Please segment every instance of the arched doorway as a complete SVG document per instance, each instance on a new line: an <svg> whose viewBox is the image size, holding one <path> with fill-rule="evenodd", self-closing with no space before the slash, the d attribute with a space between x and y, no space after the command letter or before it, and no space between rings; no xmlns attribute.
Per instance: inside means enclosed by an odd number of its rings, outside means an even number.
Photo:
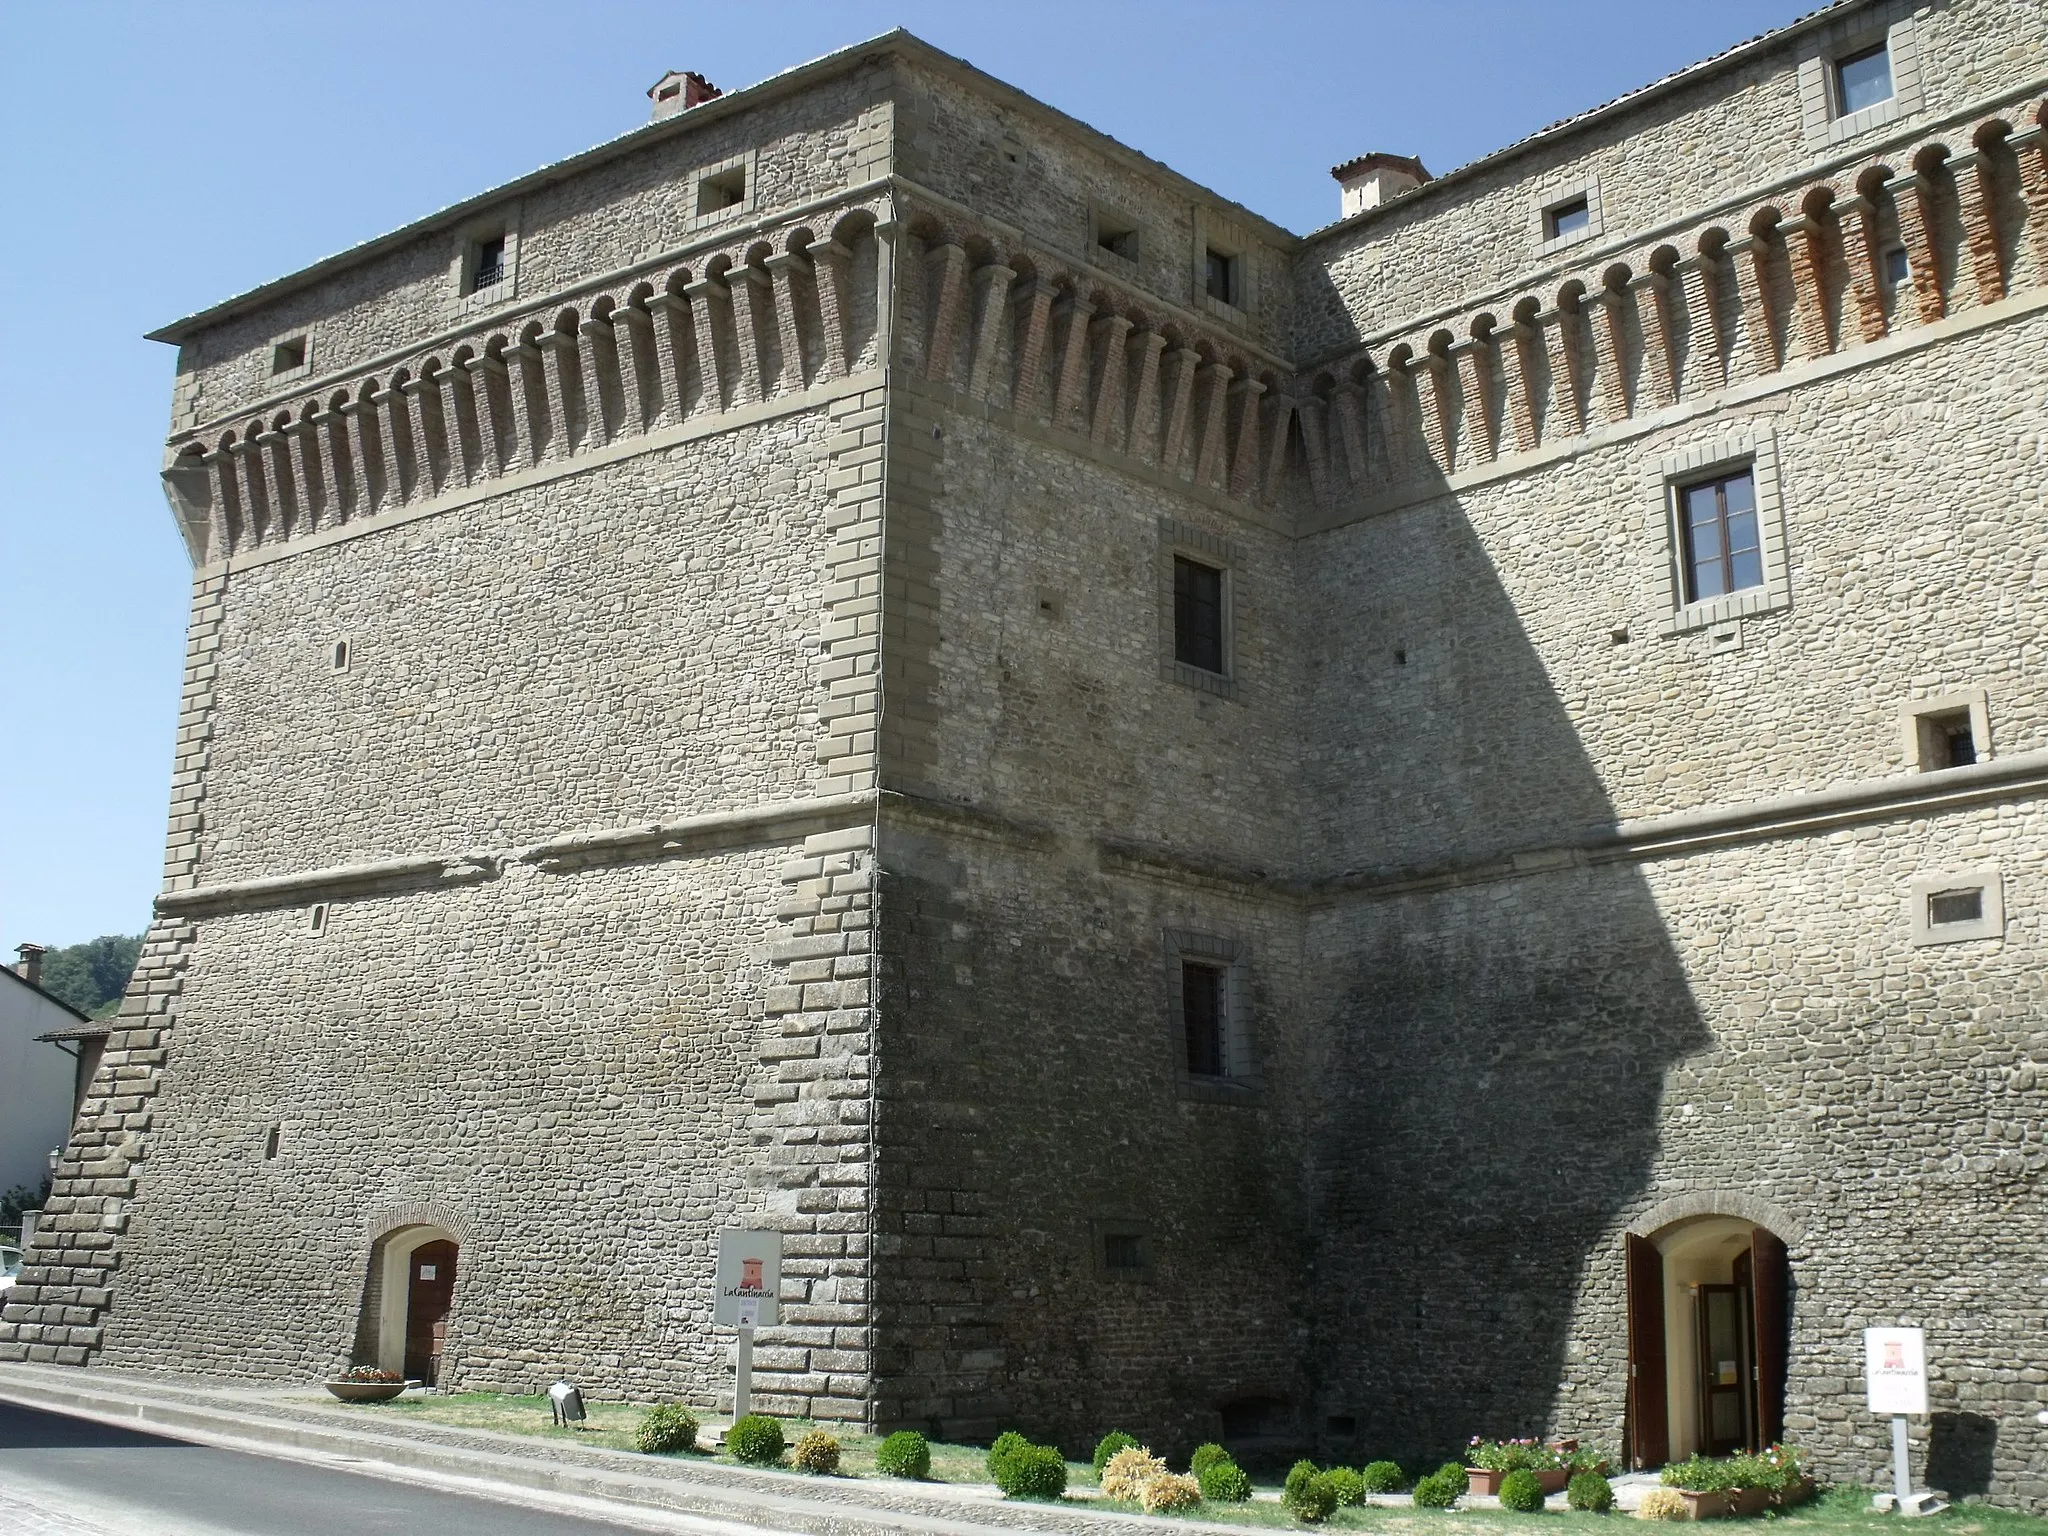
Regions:
<svg viewBox="0 0 2048 1536"><path fill-rule="evenodd" d="M1782 1438L1790 1293L1786 1246L1776 1234L1744 1217L1708 1214L1684 1218L1647 1235L1632 1233L1626 1239L1628 1371L1628 1449L1632 1466L1654 1467L1695 1454L1719 1456L1761 1448Z"/></svg>
<svg viewBox="0 0 2048 1536"><path fill-rule="evenodd" d="M440 1384L460 1256L458 1241L448 1231L436 1226L422 1225L401 1228L382 1237L373 1251L371 1270L376 1365L429 1385Z"/></svg>

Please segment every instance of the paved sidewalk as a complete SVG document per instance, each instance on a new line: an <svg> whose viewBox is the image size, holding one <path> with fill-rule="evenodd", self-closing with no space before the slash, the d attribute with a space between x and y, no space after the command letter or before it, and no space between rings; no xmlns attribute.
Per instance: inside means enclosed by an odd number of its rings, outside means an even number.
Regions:
<svg viewBox="0 0 2048 1536"><path fill-rule="evenodd" d="M62 1367L0 1364L0 1400L46 1408L204 1444L523 1502L536 1494L610 1506L612 1518L672 1531L778 1531L810 1536L873 1536L910 1531L918 1536L976 1536L999 1532L1049 1532L1061 1536L1159 1536L1159 1521L1079 1506L1005 1502L993 1489L846 1478L817 1478L680 1458L652 1457L569 1442L406 1421L366 1426L361 1415L306 1399L304 1388L283 1390L185 1377ZM1175 1529L1245 1536L1244 1527L1176 1520Z"/></svg>

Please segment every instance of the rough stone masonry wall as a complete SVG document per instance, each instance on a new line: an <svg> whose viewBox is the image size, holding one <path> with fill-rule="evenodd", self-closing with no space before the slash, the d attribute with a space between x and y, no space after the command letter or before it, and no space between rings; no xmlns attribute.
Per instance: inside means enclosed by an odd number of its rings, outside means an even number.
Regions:
<svg viewBox="0 0 2048 1536"><path fill-rule="evenodd" d="M1340 1300L1317 1315L1317 1357L1329 1362L1327 1411L1359 1414L1363 1454L1433 1452L1475 1434L1573 1433L1610 1447L1622 1441L1626 1356L1621 1237L1676 1201L1761 1220L1789 1242L1792 1286L1787 1432L1832 1480L1884 1483L1889 1429L1862 1406L1861 1329L1902 1323L1928 1329L1934 1419L1916 1427L1915 1464L1935 1487L2038 1511L2048 1495L2048 1436L2035 1420L2046 1337L2028 1297L2043 1257L2036 1187L2048 1161L2040 1139L2039 1079L2048 1057L2040 966L2043 808L2034 800L1925 821L1880 823L1661 860L1527 875L1459 889L1372 896L1328 907L1312 921L1303 967L1335 984L1312 1033L1329 1053L1313 1212L1320 1281ZM2004 938L1913 949L1902 916L1902 870L2001 865L2008 912Z"/></svg>
<svg viewBox="0 0 2048 1536"><path fill-rule="evenodd" d="M1306 367L1368 335L1524 281L1531 270L1579 259L1744 191L1799 177L1818 162L1839 158L1856 165L1871 146L1897 135L1904 123L1882 123L1834 145L1812 143L1804 130L1799 63L1844 41L1845 21L1805 32L1595 124L1507 156L1452 185L1396 200L1371 217L1312 238L1296 261L1294 354ZM1912 27L1926 118L1948 114L2048 75L2038 5L1962 0L1954 5L1918 8ZM1595 213L1605 227L1582 246L1544 253L1536 219L1540 207L1586 186L1593 181ZM1903 4L1866 7L1882 23L1908 12ZM1968 149L1967 130L1948 144L1958 155Z"/></svg>

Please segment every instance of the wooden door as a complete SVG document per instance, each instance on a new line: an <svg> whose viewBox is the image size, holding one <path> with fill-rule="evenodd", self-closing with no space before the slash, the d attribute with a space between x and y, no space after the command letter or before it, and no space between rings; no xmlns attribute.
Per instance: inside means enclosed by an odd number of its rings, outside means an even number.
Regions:
<svg viewBox="0 0 2048 1536"><path fill-rule="evenodd" d="M1751 1276L1755 1338L1753 1347L1755 1403L1753 1418L1759 1448L1781 1441L1784 1430L1784 1403L1789 1351L1789 1271L1786 1245L1766 1229L1753 1229Z"/></svg>
<svg viewBox="0 0 2048 1536"><path fill-rule="evenodd" d="M422 1245L409 1256L405 1357L403 1370L406 1377L434 1386L438 1381L456 1272L457 1244L444 1238Z"/></svg>
<svg viewBox="0 0 2048 1536"><path fill-rule="evenodd" d="M1639 1469L1662 1467L1669 1459L1668 1393L1662 1259L1655 1243L1632 1234L1625 1238L1628 1370L1627 1393L1628 1451L1632 1467Z"/></svg>
<svg viewBox="0 0 2048 1536"><path fill-rule="evenodd" d="M1695 1319L1701 1450L1708 1456L1724 1456L1743 1452L1752 1446L1754 1390L1752 1312L1747 1286L1737 1283L1697 1285Z"/></svg>

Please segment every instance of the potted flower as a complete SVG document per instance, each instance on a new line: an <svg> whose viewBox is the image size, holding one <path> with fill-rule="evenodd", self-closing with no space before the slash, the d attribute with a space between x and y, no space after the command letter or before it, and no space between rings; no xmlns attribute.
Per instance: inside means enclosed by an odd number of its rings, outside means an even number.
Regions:
<svg viewBox="0 0 2048 1536"><path fill-rule="evenodd" d="M351 1402L384 1402L399 1396L405 1390L405 1379L397 1373L361 1365L352 1367L326 1383L327 1391L341 1400Z"/></svg>
<svg viewBox="0 0 2048 1536"><path fill-rule="evenodd" d="M1546 1442L1536 1439L1486 1440L1476 1436L1468 1443L1466 1459L1469 1488L1475 1494L1497 1495L1502 1480L1510 1471L1523 1470L1533 1471L1546 1494L1563 1491L1576 1470L1604 1471L1608 1462L1596 1452L1580 1449L1577 1440Z"/></svg>
<svg viewBox="0 0 2048 1536"><path fill-rule="evenodd" d="M1661 1475L1662 1482L1680 1493L1693 1519L1749 1517L1775 1507L1784 1507L1802 1502L1813 1493L1813 1481L1806 1473L1794 1448L1774 1444L1758 1454L1716 1459L1695 1455L1686 1461L1666 1466Z"/></svg>

